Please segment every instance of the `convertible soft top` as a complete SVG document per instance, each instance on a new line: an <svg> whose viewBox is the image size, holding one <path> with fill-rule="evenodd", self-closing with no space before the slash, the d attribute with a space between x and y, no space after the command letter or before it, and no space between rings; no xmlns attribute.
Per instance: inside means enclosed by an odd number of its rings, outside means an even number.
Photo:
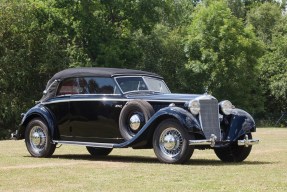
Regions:
<svg viewBox="0 0 287 192"><path fill-rule="evenodd" d="M91 67L84 67L80 68L71 68L63 70L55 74L48 82L45 89L44 94L40 101L41 102L45 101L49 98L53 97L60 81L66 78L73 77L85 77L89 76L104 77L126 76L149 76L156 77L162 79L162 77L154 73L138 70L127 69L113 68L92 67Z"/></svg>
<svg viewBox="0 0 287 192"><path fill-rule="evenodd" d="M159 78L163 78L158 75L154 73L147 72L138 70L125 69L115 68L111 68L91 67L85 67L83 68L72 68L66 69L55 74L49 81L49 82L53 82L54 80L63 79L69 77L75 77L92 76L105 77L109 77L125 75L139 75L154 76Z"/></svg>

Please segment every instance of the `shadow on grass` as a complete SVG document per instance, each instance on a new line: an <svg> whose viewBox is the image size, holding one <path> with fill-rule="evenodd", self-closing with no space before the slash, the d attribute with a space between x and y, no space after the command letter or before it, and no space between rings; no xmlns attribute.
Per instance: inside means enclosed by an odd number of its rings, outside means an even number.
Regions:
<svg viewBox="0 0 287 192"><path fill-rule="evenodd" d="M57 159L77 160L98 161L116 162L127 163L146 163L150 164L151 163L156 164L160 164L159 160L155 157L137 156L124 156L112 155L100 157L94 157L90 155L83 155L70 154L66 155L54 155L50 158ZM256 161L248 161L248 160L241 162L238 163L234 162L229 163L223 162L219 160L209 159L191 159L184 165L201 166L203 165L208 166L230 166L239 165L237 166L244 165L257 165L272 164L276 164L277 162Z"/></svg>
<svg viewBox="0 0 287 192"><path fill-rule="evenodd" d="M117 162L132 163L130 162L137 163L161 163L155 157L137 156L124 156L114 155L102 156L94 157L90 155L82 155L71 154L67 155L54 155L50 158L65 159L78 160L97 161L110 161Z"/></svg>
<svg viewBox="0 0 287 192"><path fill-rule="evenodd" d="M257 161L250 161L246 160L242 162L222 162L221 160L205 159L192 159L186 164L190 165L197 166L207 165L206 166L210 165L211 166L226 166L243 165L257 165L272 164L276 164L276 162Z"/></svg>

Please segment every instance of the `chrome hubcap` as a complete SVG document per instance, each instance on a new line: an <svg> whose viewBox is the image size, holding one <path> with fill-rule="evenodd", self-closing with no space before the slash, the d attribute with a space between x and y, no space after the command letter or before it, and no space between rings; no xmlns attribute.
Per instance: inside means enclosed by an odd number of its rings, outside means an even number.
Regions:
<svg viewBox="0 0 287 192"><path fill-rule="evenodd" d="M140 116L137 114L133 114L135 115L132 115L129 121L129 125L132 130L135 131L136 131L140 128L141 122Z"/></svg>
<svg viewBox="0 0 287 192"><path fill-rule="evenodd" d="M31 147L32 147L34 151L38 152L42 151L45 147L47 142L46 136L44 131L41 127L37 126L36 126L32 127L32 128L30 132L30 141Z"/></svg>
<svg viewBox="0 0 287 192"><path fill-rule="evenodd" d="M176 138L172 135L166 135L163 139L163 145L167 150L171 150L175 148L177 143Z"/></svg>
<svg viewBox="0 0 287 192"><path fill-rule="evenodd" d="M168 128L164 130L160 136L160 138L159 145L162 152L166 155L172 158L178 155L181 151L183 144L183 139L181 134L177 129L173 128Z"/></svg>

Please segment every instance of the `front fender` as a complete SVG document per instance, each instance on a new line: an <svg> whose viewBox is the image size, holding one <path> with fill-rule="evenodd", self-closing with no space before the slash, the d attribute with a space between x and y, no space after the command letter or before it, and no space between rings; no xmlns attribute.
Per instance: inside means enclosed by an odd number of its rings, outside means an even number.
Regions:
<svg viewBox="0 0 287 192"><path fill-rule="evenodd" d="M202 132L200 125L198 121L192 114L185 110L181 108L177 107L165 107L156 112L148 121L136 135L131 139L123 143L113 146L118 148L132 146L144 145L143 143L149 142L148 141L152 135L157 125L163 120L169 118L174 118L178 120L183 127L187 129L188 132Z"/></svg>
<svg viewBox="0 0 287 192"><path fill-rule="evenodd" d="M52 138L55 138L57 134L56 131L54 122L54 118L52 114L50 113L48 108L41 104L37 104L37 105L27 111L24 115L21 121L17 136L17 139L24 139L25 135L25 131L26 127L31 120L35 118L39 118L43 119L46 123L50 134Z"/></svg>
<svg viewBox="0 0 287 192"><path fill-rule="evenodd" d="M235 141L239 139L238 138L247 133L254 132L256 131L256 126L255 122L253 118L250 114L243 110L239 109L234 109L232 112L230 119L230 125L227 139L231 141Z"/></svg>
<svg viewBox="0 0 287 192"><path fill-rule="evenodd" d="M153 117L153 122L154 122L163 117L172 117L178 120L182 126L186 128L188 132L202 132L202 130L200 124L196 118L189 112L179 107L167 107L158 111Z"/></svg>

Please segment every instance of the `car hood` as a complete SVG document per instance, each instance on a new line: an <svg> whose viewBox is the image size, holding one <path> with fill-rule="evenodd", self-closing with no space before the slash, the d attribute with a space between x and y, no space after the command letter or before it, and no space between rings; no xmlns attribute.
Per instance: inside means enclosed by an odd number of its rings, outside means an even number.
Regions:
<svg viewBox="0 0 287 192"><path fill-rule="evenodd" d="M158 94L160 93L152 94L147 94L141 93L143 94L130 94L125 96L129 99L140 99L150 101L154 101L171 102L185 102L196 98L203 95L197 94Z"/></svg>

